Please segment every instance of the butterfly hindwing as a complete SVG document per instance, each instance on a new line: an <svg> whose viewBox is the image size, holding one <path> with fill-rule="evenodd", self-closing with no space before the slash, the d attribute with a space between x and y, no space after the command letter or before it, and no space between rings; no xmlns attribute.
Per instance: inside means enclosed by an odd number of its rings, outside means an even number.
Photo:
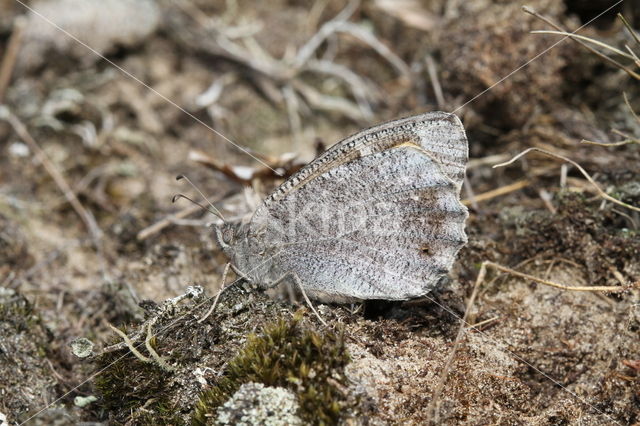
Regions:
<svg viewBox="0 0 640 426"><path fill-rule="evenodd" d="M456 116L443 113L432 113L384 124L362 132L337 144L282 184L256 211L249 225L249 241L253 249L252 266L264 276L257 279L273 280L288 272L297 273L309 293L323 299L405 299L426 294L450 268L457 252L466 241L464 226L468 211L459 203L459 194L467 159L467 144L463 129Z"/></svg>

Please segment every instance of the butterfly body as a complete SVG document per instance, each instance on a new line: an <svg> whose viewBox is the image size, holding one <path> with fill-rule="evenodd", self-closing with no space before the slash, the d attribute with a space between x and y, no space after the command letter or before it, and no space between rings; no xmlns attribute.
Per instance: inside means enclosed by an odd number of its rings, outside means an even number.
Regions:
<svg viewBox="0 0 640 426"><path fill-rule="evenodd" d="M325 301L347 301L371 299L403 300L424 295L433 289L448 272L458 251L467 241L464 226L468 213L459 200L468 154L466 135L459 119L453 114L434 112L385 123L360 132L336 144L284 182L265 199L248 222L232 225L217 231L219 243L232 262L249 279L267 287L289 273L297 277L310 297Z"/></svg>

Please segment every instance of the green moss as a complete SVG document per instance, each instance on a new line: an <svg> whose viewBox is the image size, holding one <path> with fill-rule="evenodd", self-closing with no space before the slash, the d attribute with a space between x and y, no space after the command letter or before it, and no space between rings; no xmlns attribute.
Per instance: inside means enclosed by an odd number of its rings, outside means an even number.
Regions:
<svg viewBox="0 0 640 426"><path fill-rule="evenodd" d="M346 350L343 337L331 332L318 333L303 326L301 314L297 313L290 321L281 320L266 326L260 334L249 335L246 344L240 352L228 365L224 375L214 387L202 392L193 417L193 425L206 425L210 419L215 418L217 408L232 396L244 383L253 382L261 383L267 386L275 386L287 388L294 392L297 396L301 411L300 415L306 421L313 424L336 424L345 410L354 404L339 388L348 386L343 370L350 360Z"/></svg>
<svg viewBox="0 0 640 426"><path fill-rule="evenodd" d="M5 321L11 323L16 332L28 332L33 326L41 324L41 318L34 312L33 305L24 297L18 294L8 293L5 298L0 295L0 321Z"/></svg>
<svg viewBox="0 0 640 426"><path fill-rule="evenodd" d="M101 373L95 377L94 387L101 397L99 403L101 407L113 416L116 423L141 424L179 425L184 423L170 406L166 385L170 377L168 373L154 363L142 362L126 350L101 355L97 361L97 368Z"/></svg>

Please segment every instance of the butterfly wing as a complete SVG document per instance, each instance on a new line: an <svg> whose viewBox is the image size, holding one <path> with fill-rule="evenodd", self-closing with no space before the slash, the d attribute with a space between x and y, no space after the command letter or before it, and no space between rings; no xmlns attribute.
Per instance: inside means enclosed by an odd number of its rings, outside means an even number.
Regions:
<svg viewBox="0 0 640 426"><path fill-rule="evenodd" d="M260 274L259 280L273 280L288 272L295 272L301 279L308 294L323 299L405 299L425 294L434 287L442 276L448 273L457 252L466 242L464 226L468 210L458 201L468 155L467 143L463 128L457 116L445 113L429 113L383 124L359 133L336 144L277 188L254 213L248 229L248 240L252 253L250 266Z"/></svg>

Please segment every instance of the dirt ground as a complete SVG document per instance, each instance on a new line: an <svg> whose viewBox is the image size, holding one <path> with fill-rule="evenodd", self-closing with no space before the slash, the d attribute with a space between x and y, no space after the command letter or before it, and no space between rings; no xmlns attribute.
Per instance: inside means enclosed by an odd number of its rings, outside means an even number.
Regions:
<svg viewBox="0 0 640 426"><path fill-rule="evenodd" d="M640 45L615 14L622 13L631 27L640 28L639 1L364 0L360 2L283 0L265 2L246 0L66 0L34 1L0 0L0 424L242 424L381 424L640 425L640 118L640 62L591 43L617 64L558 34L532 34L531 30L582 29L579 34L640 56ZM178 192L200 201L198 193L176 175L186 174L228 217L240 219L281 181L268 167L291 174L324 148L360 129L390 119L436 110L455 112L465 124L471 153L462 198L469 209L468 244L460 251L449 278L438 290L416 301L317 306L325 328L307 306L241 283L223 293L213 314L201 321L219 287L226 259L217 248L209 224L216 218L183 199L171 203ZM483 283L475 284L484 261L494 262L540 279L571 286L606 286L611 291L573 291L489 269ZM591 175L588 179L575 164L534 152L506 167L492 168L528 148L539 148L575 161ZM90 356L79 358L75 353L82 337L94 343ZM139 352L134 355L124 342L123 332ZM526 4L550 22L522 10Z"/></svg>

